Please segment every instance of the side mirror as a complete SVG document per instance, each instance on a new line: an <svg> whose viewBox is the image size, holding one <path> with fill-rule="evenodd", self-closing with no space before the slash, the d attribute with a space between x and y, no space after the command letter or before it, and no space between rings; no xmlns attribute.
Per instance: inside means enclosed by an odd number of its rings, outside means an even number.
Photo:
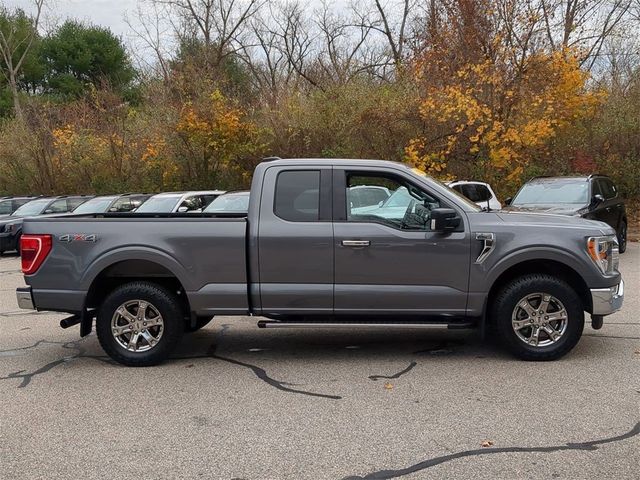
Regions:
<svg viewBox="0 0 640 480"><path fill-rule="evenodd" d="M434 231L442 232L455 230L459 225L461 220L456 211L450 208L438 208L431 210L430 229Z"/></svg>
<svg viewBox="0 0 640 480"><path fill-rule="evenodd" d="M178 208L177 212L180 213L185 213L189 211L188 207L184 206L182 206Z"/></svg>
<svg viewBox="0 0 640 480"><path fill-rule="evenodd" d="M605 201L605 200L602 194L594 194L591 201L591 208L595 208Z"/></svg>
<svg viewBox="0 0 640 480"><path fill-rule="evenodd" d="M382 206L384 202L385 201L380 201L377 205L378 207L382 207Z"/></svg>
<svg viewBox="0 0 640 480"><path fill-rule="evenodd" d="M506 205L510 205L513 199L512 197L508 197L504 200L504 204Z"/></svg>
<svg viewBox="0 0 640 480"><path fill-rule="evenodd" d="M53 212L53 210L51 209L47 209L42 213L47 214L52 214Z"/></svg>

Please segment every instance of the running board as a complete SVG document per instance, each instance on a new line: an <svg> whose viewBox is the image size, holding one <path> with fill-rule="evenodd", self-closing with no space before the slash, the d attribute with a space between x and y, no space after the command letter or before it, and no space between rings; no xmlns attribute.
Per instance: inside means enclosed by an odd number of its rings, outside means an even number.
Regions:
<svg viewBox="0 0 640 480"><path fill-rule="evenodd" d="M342 322L289 322L266 320L260 320L257 324L259 328L346 328L350 329L355 328L375 328L398 329L470 329L478 326L474 323L413 323L391 322L386 323Z"/></svg>

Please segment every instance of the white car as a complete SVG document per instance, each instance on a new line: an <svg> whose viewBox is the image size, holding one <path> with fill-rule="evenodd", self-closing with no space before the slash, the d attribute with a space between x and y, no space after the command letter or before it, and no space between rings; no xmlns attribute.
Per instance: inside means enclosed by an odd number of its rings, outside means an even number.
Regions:
<svg viewBox="0 0 640 480"><path fill-rule="evenodd" d="M148 200L135 210L135 213L200 213L216 198L226 192L217 189L213 191L170 192L155 195Z"/></svg>
<svg viewBox="0 0 640 480"><path fill-rule="evenodd" d="M488 183L477 181L469 181L461 180L446 183L448 186L479 206L484 208L489 207L490 210L500 210L502 206L492 188Z"/></svg>

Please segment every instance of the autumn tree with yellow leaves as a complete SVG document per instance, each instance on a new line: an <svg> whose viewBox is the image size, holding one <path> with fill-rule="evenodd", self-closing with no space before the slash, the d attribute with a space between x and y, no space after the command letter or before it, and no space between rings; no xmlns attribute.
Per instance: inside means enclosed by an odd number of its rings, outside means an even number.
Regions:
<svg viewBox="0 0 640 480"><path fill-rule="evenodd" d="M466 2L484 6L485 10L473 9L458 12L460 20L441 24L430 32L428 47L414 58L414 72L421 87L422 99L419 108L421 116L430 130L410 142L405 149L405 161L443 178L451 171L473 175L481 171L483 177L495 180L503 186L516 186L532 164L544 162L553 139L579 121L592 116L604 97L596 88L587 88L589 74L580 67L579 50L563 47L557 50L535 47L533 25L539 20L534 17L520 18L518 28L499 21L492 11L497 1ZM523 47L522 39L514 40L515 30L530 33L531 47Z"/></svg>
<svg viewBox="0 0 640 480"><path fill-rule="evenodd" d="M176 158L180 159L186 175L190 178L193 188L231 188L248 183L252 160L264 147L260 139L262 132L253 122L247 119L245 113L226 98L219 90L216 90L198 104L189 101L183 108L175 130L180 141L175 150Z"/></svg>

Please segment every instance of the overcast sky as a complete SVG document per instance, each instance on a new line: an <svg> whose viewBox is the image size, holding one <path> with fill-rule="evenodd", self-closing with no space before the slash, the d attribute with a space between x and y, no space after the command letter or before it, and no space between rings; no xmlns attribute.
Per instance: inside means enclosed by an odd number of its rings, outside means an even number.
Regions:
<svg viewBox="0 0 640 480"><path fill-rule="evenodd" d="M50 21L63 20L67 18L72 18L98 25L110 28L115 34L125 37L129 33L128 28L123 19L126 11L132 12L135 8L137 0L48 0L45 15ZM30 10L33 2L30 0L0 0L3 3L10 8L19 7Z"/></svg>

